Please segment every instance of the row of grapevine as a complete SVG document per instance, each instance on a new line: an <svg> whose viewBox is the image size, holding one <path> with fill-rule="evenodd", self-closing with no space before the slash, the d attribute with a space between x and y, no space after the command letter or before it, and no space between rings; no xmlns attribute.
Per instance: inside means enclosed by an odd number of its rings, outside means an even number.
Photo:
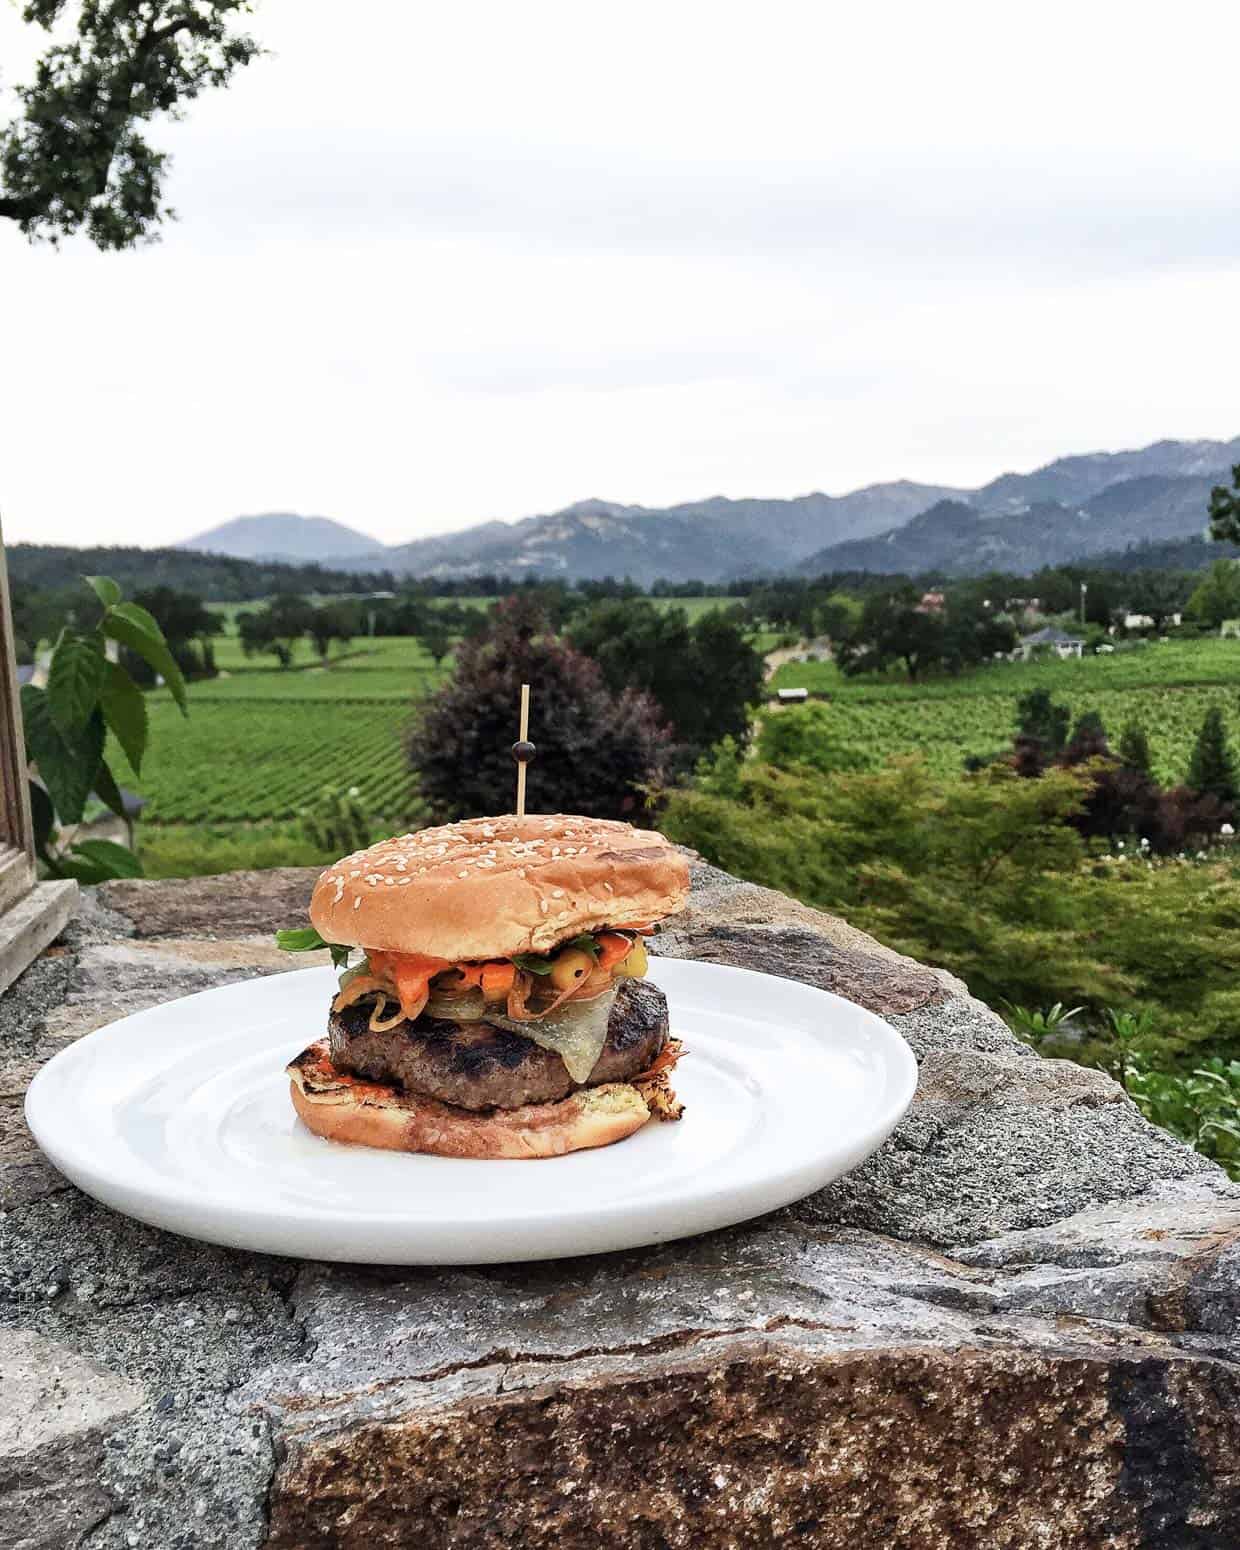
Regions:
<svg viewBox="0 0 1240 1550"><path fill-rule="evenodd" d="M895 754L920 752L937 774L959 773L966 757L984 755L1010 745L1016 724L1017 694L973 695L950 699L898 700L894 699L840 700L830 704L831 725L838 730L838 741L876 766ZM1223 710L1240 741L1240 696L1234 688L1213 687L1110 690L1083 689L1069 695L1066 684L1060 696L1076 716L1097 710L1114 742L1128 722L1138 721L1148 733L1156 776L1166 784L1183 780L1192 748L1207 709L1216 706Z"/></svg>
<svg viewBox="0 0 1240 1550"><path fill-rule="evenodd" d="M182 720L171 705L151 700L152 750L139 781L126 767L118 749L114 751L121 781L147 798L146 820L160 822L226 822L277 819L293 815L325 785L356 786L367 809L396 821L409 809L412 787L402 745L409 713L394 705L348 701L288 703L254 701L216 702L196 698L189 720Z"/></svg>

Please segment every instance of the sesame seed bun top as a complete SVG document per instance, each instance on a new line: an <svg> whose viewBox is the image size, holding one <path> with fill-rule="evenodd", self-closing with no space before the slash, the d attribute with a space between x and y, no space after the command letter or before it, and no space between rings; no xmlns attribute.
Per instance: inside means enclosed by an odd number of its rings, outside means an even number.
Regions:
<svg viewBox="0 0 1240 1550"><path fill-rule="evenodd" d="M419 953L454 961L509 957L516 953L547 950L570 935L607 926L651 922L681 909L688 894L688 863L664 836L619 822L558 814L476 818L388 839L333 864L316 881L309 918L326 941L380 950Z"/></svg>

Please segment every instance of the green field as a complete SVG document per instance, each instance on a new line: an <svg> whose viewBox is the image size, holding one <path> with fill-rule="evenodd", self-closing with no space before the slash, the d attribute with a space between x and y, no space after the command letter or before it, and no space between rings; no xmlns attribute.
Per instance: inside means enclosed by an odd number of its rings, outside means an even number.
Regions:
<svg viewBox="0 0 1240 1550"><path fill-rule="evenodd" d="M783 664L772 680L772 687L803 686L827 698L838 718L842 739L877 764L895 753L921 752L936 774L958 772L965 758L993 752L1010 743L1015 724L1017 699L1032 688L1046 687L1077 716L1097 710L1113 740L1131 720L1141 723L1149 736L1156 776L1166 784L1183 781L1193 743L1207 709L1216 705L1240 731L1240 640L1163 642L1081 659L997 664L965 675L910 683L905 678L844 677L832 662Z"/></svg>
<svg viewBox="0 0 1240 1550"><path fill-rule="evenodd" d="M307 653L311 666L282 670L265 657L225 669L228 675L191 685L189 719L183 719L165 690L147 695L151 724L150 750L140 778L134 775L117 747L110 750L120 782L148 799L144 823L250 823L290 818L326 785L357 786L367 810L395 825L411 810L412 789L402 742L414 707L443 674L414 639L394 638L371 641L324 669Z"/></svg>
<svg viewBox="0 0 1240 1550"><path fill-rule="evenodd" d="M269 655L246 659L235 636L215 642L221 677L190 686L191 716L183 721L165 690L150 693L151 750L140 778L111 750L121 782L148 799L143 828L153 844L160 829L219 824L231 865L248 852L282 854L295 844L295 815L327 785L356 786L377 823L398 827L416 807L403 744L415 705L451 669L451 657L438 668L416 639L360 638L322 665L307 644L300 647L292 669L280 669ZM937 774L958 772L967 756L990 754L1010 744L1019 696L1034 687L1048 687L1074 714L1097 710L1114 739L1129 721L1140 721L1149 736L1156 774L1165 784L1183 780L1194 739L1207 708L1218 705L1240 733L1240 641L1208 640L1153 644L1079 660L997 664L962 676L911 683L899 675L845 679L832 662L783 665L772 686L802 685L826 697L843 741L875 766L895 754L919 751ZM668 607L690 602L699 614L719 599L665 600Z"/></svg>

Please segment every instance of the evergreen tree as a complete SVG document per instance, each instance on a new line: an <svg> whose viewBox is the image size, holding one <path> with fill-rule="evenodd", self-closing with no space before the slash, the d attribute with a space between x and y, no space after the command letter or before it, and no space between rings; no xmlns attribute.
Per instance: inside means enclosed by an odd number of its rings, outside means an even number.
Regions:
<svg viewBox="0 0 1240 1550"><path fill-rule="evenodd" d="M1081 715L1074 728L1070 740L1060 756L1060 761L1069 766L1080 763L1092 758L1106 757L1110 752L1106 731L1100 714L1094 710Z"/></svg>
<svg viewBox="0 0 1240 1550"><path fill-rule="evenodd" d="M1118 749L1121 760L1128 769L1152 776L1152 761L1147 734L1142 726L1135 721L1125 727L1120 738Z"/></svg>
<svg viewBox="0 0 1240 1550"><path fill-rule="evenodd" d="M1226 728L1221 710L1216 707L1207 711L1190 762L1187 778L1188 787L1197 793L1211 795L1224 802L1234 802L1238 794L1238 785L1236 759L1227 741Z"/></svg>
<svg viewBox="0 0 1240 1550"><path fill-rule="evenodd" d="M1047 754L1059 754L1067 743L1071 714L1068 706L1055 703L1048 689L1040 688L1027 692L1017 701L1018 738L1035 740Z"/></svg>

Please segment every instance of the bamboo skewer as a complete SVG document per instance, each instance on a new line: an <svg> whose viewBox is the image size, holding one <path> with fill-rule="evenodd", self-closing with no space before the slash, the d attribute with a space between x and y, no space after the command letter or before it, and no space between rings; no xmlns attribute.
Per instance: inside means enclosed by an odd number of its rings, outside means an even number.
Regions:
<svg viewBox="0 0 1240 1550"><path fill-rule="evenodd" d="M534 756L534 747L528 740L530 685L522 684L521 691L519 721L519 739L512 749L513 756L517 763L516 815L520 817L525 815L527 765Z"/></svg>

